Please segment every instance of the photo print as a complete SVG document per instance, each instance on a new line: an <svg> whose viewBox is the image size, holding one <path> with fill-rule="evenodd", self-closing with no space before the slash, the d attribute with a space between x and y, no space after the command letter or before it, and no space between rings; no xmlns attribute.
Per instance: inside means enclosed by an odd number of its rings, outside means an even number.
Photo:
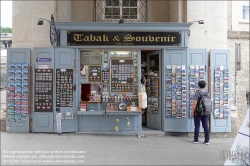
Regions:
<svg viewBox="0 0 250 166"><path fill-rule="evenodd" d="M186 66L184 65L182 65L182 73L186 73Z"/></svg>
<svg viewBox="0 0 250 166"><path fill-rule="evenodd" d="M220 120L221 119L223 118L223 114L224 110L222 109L220 109L219 116Z"/></svg>
<svg viewBox="0 0 250 166"><path fill-rule="evenodd" d="M182 110L181 109L177 109L176 114L176 118L182 118Z"/></svg>
<svg viewBox="0 0 250 166"><path fill-rule="evenodd" d="M182 84L186 84L186 78L183 77L182 80Z"/></svg>
<svg viewBox="0 0 250 166"><path fill-rule="evenodd" d="M228 110L224 110L223 114L223 118L226 118L227 119L229 115L229 114Z"/></svg>
<svg viewBox="0 0 250 166"><path fill-rule="evenodd" d="M170 94L166 94L166 99L171 99L172 97L172 93Z"/></svg>
<svg viewBox="0 0 250 166"><path fill-rule="evenodd" d="M220 73L220 66L215 66L214 71L215 69L215 74Z"/></svg>
<svg viewBox="0 0 250 166"><path fill-rule="evenodd" d="M186 117L186 112L182 112L182 117Z"/></svg>
<svg viewBox="0 0 250 166"><path fill-rule="evenodd" d="M195 66L194 65L190 65L190 70L194 70L195 68Z"/></svg>
<svg viewBox="0 0 250 166"><path fill-rule="evenodd" d="M172 111L170 110L165 110L166 117L168 118L172 117Z"/></svg>
<svg viewBox="0 0 250 166"><path fill-rule="evenodd" d="M205 71L205 65L200 65L200 71Z"/></svg>
<svg viewBox="0 0 250 166"><path fill-rule="evenodd" d="M214 118L220 118L220 110L219 109L215 109L214 112Z"/></svg>
<svg viewBox="0 0 250 166"><path fill-rule="evenodd" d="M182 100L176 100L176 103L177 105L181 105L182 104Z"/></svg>

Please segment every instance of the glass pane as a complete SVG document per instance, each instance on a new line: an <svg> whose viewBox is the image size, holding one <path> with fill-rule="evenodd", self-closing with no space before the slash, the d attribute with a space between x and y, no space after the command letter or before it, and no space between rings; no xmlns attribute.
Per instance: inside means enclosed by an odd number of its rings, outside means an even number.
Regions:
<svg viewBox="0 0 250 166"><path fill-rule="evenodd" d="M137 15L130 15L130 19L137 19Z"/></svg>
<svg viewBox="0 0 250 166"><path fill-rule="evenodd" d="M120 9L118 8L113 8L113 15L120 15Z"/></svg>
<svg viewBox="0 0 250 166"><path fill-rule="evenodd" d="M137 8L130 8L130 15L137 15Z"/></svg>
<svg viewBox="0 0 250 166"><path fill-rule="evenodd" d="M122 18L125 19L129 19L129 16L125 15L123 15Z"/></svg>
<svg viewBox="0 0 250 166"><path fill-rule="evenodd" d="M120 11L119 8L105 8L105 15L118 15L119 16L120 15Z"/></svg>
<svg viewBox="0 0 250 166"><path fill-rule="evenodd" d="M129 8L123 8L122 13L123 16L127 15L129 15ZM123 17L123 18L124 18L125 17Z"/></svg>
<svg viewBox="0 0 250 166"><path fill-rule="evenodd" d="M122 2L122 6L127 7L137 7L137 0L123 0Z"/></svg>
<svg viewBox="0 0 250 166"><path fill-rule="evenodd" d="M137 9L135 8L123 8L122 14L124 15L122 16L127 15L137 15Z"/></svg>
<svg viewBox="0 0 250 166"><path fill-rule="evenodd" d="M119 6L119 0L106 0L106 6Z"/></svg>
<svg viewBox="0 0 250 166"><path fill-rule="evenodd" d="M129 5L129 0L123 0L122 3L123 8L124 7L128 7Z"/></svg>
<svg viewBox="0 0 250 166"><path fill-rule="evenodd" d="M105 8L105 15L112 15L112 8Z"/></svg>
<svg viewBox="0 0 250 166"><path fill-rule="evenodd" d="M137 0L130 0L130 7L137 7Z"/></svg>

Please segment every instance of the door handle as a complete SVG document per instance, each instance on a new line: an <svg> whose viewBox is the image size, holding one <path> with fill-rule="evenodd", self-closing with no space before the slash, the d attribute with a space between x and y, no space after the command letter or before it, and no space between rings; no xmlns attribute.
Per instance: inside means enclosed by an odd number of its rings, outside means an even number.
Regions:
<svg viewBox="0 0 250 166"><path fill-rule="evenodd" d="M76 84L73 85L73 90L76 91Z"/></svg>

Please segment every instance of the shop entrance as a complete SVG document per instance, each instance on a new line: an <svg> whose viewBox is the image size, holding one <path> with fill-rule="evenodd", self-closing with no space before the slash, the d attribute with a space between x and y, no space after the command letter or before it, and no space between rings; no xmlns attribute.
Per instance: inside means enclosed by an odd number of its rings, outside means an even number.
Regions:
<svg viewBox="0 0 250 166"><path fill-rule="evenodd" d="M146 50L142 50L141 53L141 59L142 69L141 67L142 78L144 78L144 82L146 87L146 91L148 100L148 106L144 111L143 109L142 120L142 126L152 129L160 130L162 129L162 125L161 118L162 120L161 103L161 93L160 91L161 87L161 83L160 79L161 71L161 51Z"/></svg>

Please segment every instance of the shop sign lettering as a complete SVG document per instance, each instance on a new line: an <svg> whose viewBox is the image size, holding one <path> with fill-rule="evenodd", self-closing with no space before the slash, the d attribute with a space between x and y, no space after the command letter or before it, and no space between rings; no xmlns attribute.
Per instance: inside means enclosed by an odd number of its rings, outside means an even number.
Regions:
<svg viewBox="0 0 250 166"><path fill-rule="evenodd" d="M91 46L100 45L156 45L177 46L181 46L181 32L74 32L68 31L67 36L67 45L70 46L82 46L89 45L87 46L93 45Z"/></svg>

